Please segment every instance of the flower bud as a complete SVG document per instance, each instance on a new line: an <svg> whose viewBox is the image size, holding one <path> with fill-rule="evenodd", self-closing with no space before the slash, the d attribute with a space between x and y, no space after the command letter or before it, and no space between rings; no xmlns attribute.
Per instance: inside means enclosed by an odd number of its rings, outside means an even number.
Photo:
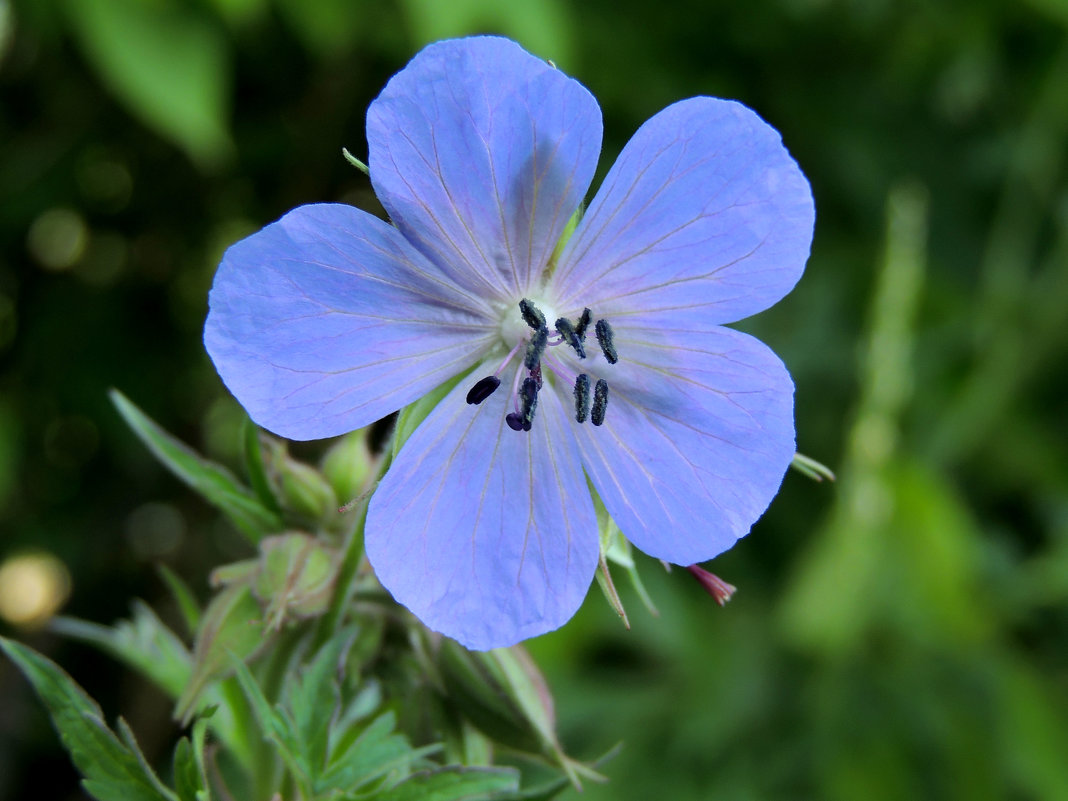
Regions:
<svg viewBox="0 0 1068 801"><path fill-rule="evenodd" d="M322 462L322 475L331 487L337 500L344 503L358 497L366 491L368 482L372 479L376 471L376 459L372 454L368 446L367 429L361 429L352 432L339 439L327 452Z"/></svg>
<svg viewBox="0 0 1068 801"><path fill-rule="evenodd" d="M274 477L278 495L284 508L297 514L315 520L319 520L330 517L336 512L338 505L337 497L327 479L314 468L309 465L297 461L284 454L275 464L277 470Z"/></svg>
<svg viewBox="0 0 1068 801"><path fill-rule="evenodd" d="M259 570L252 584L252 592L264 603L268 627L278 629L285 620L292 617L303 618L313 617L325 612L331 599L339 563L336 554L317 539L301 533L288 533L263 539L260 544Z"/></svg>

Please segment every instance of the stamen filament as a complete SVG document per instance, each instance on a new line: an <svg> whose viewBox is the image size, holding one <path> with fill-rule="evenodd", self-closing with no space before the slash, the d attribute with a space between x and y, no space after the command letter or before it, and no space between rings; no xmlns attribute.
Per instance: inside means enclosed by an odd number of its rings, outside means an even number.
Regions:
<svg viewBox="0 0 1068 801"><path fill-rule="evenodd" d="M496 369L492 375L498 377L520 348L524 344L524 340L520 339Z"/></svg>
<svg viewBox="0 0 1068 801"><path fill-rule="evenodd" d="M578 374L559 361L552 353L547 353L542 357L543 364L547 367L562 380L565 384L573 384Z"/></svg>

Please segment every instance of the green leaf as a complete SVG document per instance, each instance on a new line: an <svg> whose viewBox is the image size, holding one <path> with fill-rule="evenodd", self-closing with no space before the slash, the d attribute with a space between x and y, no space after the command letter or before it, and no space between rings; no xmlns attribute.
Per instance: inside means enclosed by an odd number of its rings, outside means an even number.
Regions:
<svg viewBox="0 0 1068 801"><path fill-rule="evenodd" d="M186 626L190 635L194 634L198 628L201 614L199 605L194 594L187 584L172 569L161 563L156 566L158 571L166 584L179 608Z"/></svg>
<svg viewBox="0 0 1068 801"><path fill-rule="evenodd" d="M126 745L104 723L101 709L70 676L50 660L31 649L13 641L0 638L0 646L30 682L48 710L54 724L76 767L84 776L83 786L87 792L99 801L180 801L177 795L164 786L148 765L124 723L120 722Z"/></svg>
<svg viewBox="0 0 1068 801"><path fill-rule="evenodd" d="M329 767L315 783L315 792L322 793L338 789L350 791L387 777L395 771L403 775L426 766L424 757L440 750L440 746L434 745L413 749L403 735L394 732L396 721L393 712L386 712L371 722L353 740L348 732L332 746Z"/></svg>
<svg viewBox="0 0 1068 801"><path fill-rule="evenodd" d="M499 649L488 652L471 652L449 640L442 640L437 661L449 697L457 703L471 722L493 739L509 747L532 753L555 753L558 748L554 732L552 702L543 680L523 650L516 648L516 654L508 653L513 649Z"/></svg>
<svg viewBox="0 0 1068 801"><path fill-rule="evenodd" d="M253 492L265 508L277 515L281 515L281 510L277 499L270 486L264 461L259 428L246 415L242 428L245 465Z"/></svg>
<svg viewBox="0 0 1068 801"><path fill-rule="evenodd" d="M116 407L127 423L149 449L171 472L223 512L254 543L267 534L283 530L282 519L262 504L224 468L205 459L162 429L119 391L112 389L109 394Z"/></svg>
<svg viewBox="0 0 1068 801"><path fill-rule="evenodd" d="M351 642L355 629L349 628L339 632L319 650L312 662L304 667L299 677L288 683L288 694L285 701L295 727L295 733L307 762L315 772L325 769L331 730L331 721L335 719L341 700L337 677L342 655Z"/></svg>
<svg viewBox="0 0 1068 801"><path fill-rule="evenodd" d="M175 2L132 0L70 0L65 6L78 41L88 60L102 81L137 118L180 147L201 167L214 167L231 156L233 148L227 126L231 77L228 47L225 37L193 5Z"/></svg>
<svg viewBox="0 0 1068 801"><path fill-rule="evenodd" d="M261 608L247 585L233 585L222 590L211 602L205 612L194 648L192 674L177 703L176 716L187 722L209 683L230 673L233 666L233 656L247 660L268 644L271 638L263 629Z"/></svg>
<svg viewBox="0 0 1068 801"><path fill-rule="evenodd" d="M177 698L189 680L191 669L191 654L179 638L162 623L151 608L139 601L134 601L132 620L122 621L111 627L72 618L60 617L52 621L51 628L61 634L96 646L147 677L173 698Z"/></svg>
<svg viewBox="0 0 1068 801"><path fill-rule="evenodd" d="M207 796L207 790L198 769L198 765L193 746L188 738L184 737L179 740L175 750L173 767L175 788L181 801L203 801Z"/></svg>
<svg viewBox="0 0 1068 801"><path fill-rule="evenodd" d="M251 672L241 659L233 655L232 662L236 677L260 725L264 738L274 743L278 749L278 754L288 767L294 779L299 782L303 790L302 796L307 796L310 770L307 761L301 751L300 746L291 721L271 705Z"/></svg>
<svg viewBox="0 0 1068 801"><path fill-rule="evenodd" d="M375 796L376 801L477 801L495 799L499 793L506 793L518 790L519 774L514 768L476 768L450 767L431 772L416 774L397 786Z"/></svg>

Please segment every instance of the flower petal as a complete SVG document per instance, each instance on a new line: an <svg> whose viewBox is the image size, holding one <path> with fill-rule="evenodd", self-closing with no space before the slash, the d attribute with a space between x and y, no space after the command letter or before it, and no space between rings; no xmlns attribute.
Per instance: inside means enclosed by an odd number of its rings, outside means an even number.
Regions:
<svg viewBox="0 0 1068 801"><path fill-rule="evenodd" d="M292 440L330 437L367 425L421 396L477 361L493 340L495 330L483 301L460 290L410 246L394 228L366 213L344 205L321 204L301 207L227 250L214 280L204 334L205 346L225 384L258 424Z"/></svg>
<svg viewBox="0 0 1068 801"><path fill-rule="evenodd" d="M510 299L522 295L541 274L566 223L584 197L596 167L602 135L600 109L586 88L505 38L477 37L440 42L424 49L392 79L367 111L370 174L375 190L395 225L426 255L453 274L457 284Z"/></svg>
<svg viewBox="0 0 1068 801"><path fill-rule="evenodd" d="M814 226L814 208L808 182L783 146L779 134L744 105L730 101L699 96L673 104L646 122L622 151L563 254L554 282L561 308L591 307L600 317L632 314L644 324L692 328L691 321L700 321L700 327L736 321L764 309L781 299L797 283L807 259Z"/></svg>
<svg viewBox="0 0 1068 801"><path fill-rule="evenodd" d="M707 560L730 548L762 514L774 496L795 451L793 419L793 384L783 364L764 344L745 334L721 328L690 337L685 347L664 342L627 340L620 345L620 362L602 371L611 386L605 423L600 427L576 424L584 466L612 518L629 540L648 554L683 566Z"/></svg>
<svg viewBox="0 0 1068 801"><path fill-rule="evenodd" d="M465 404L468 382L461 382L418 428L400 452L371 500L366 529L366 552L382 584L428 626L476 650L507 646L559 627L576 612L590 585L598 559L597 523L592 501L563 409L553 392L542 392L531 432L513 432L503 421L513 402L504 386L477 407Z"/></svg>

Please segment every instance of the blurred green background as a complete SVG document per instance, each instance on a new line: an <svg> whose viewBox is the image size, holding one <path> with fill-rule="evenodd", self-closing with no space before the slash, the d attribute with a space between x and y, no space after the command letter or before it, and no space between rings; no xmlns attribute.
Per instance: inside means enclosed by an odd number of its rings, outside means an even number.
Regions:
<svg viewBox="0 0 1068 801"><path fill-rule="evenodd" d="M240 411L226 394L200 346L207 291L222 248L303 202L339 200L376 210L367 179L341 159L341 147L364 156L363 112L386 80L429 40L475 32L503 32L577 77L599 98L606 118L603 171L640 122L674 100L700 93L740 99L777 127L813 185L818 217L811 261L798 289L772 310L744 323L783 356L797 383L798 449L835 467L839 482L815 484L793 472L754 533L710 567L741 589L722 610L684 573L645 559L640 566L661 614L651 618L628 586L621 589L634 629L626 632L595 589L572 624L531 644L555 691L563 743L578 757L592 758L622 739L623 754L605 768L613 783L586 789L584 799L1068 799L1068 373L1063 369L1068 341L1068 5L1064 0L728 0L582 0L401 0L0 0L0 562L33 550L57 556L72 578L64 613L107 623L126 614L135 595L171 613L153 564L163 559L205 593L208 567L246 555L242 541L150 458L123 426L104 394L116 386L171 431L216 458L235 464ZM72 769L29 686L4 661L0 666L0 798L82 798ZM37 629L3 621L0 633L25 639L66 666L112 715L125 714L151 755L176 736L164 697L98 654Z"/></svg>

